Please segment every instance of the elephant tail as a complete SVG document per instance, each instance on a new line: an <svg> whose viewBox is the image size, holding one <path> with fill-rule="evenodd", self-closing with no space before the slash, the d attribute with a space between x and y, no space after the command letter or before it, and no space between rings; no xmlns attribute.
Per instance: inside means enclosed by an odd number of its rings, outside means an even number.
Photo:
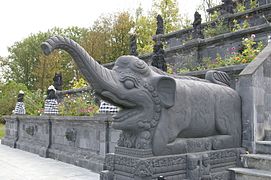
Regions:
<svg viewBox="0 0 271 180"><path fill-rule="evenodd" d="M213 83L222 85L226 86L230 86L230 80L231 80L228 74L225 72L214 70L210 70L209 72L208 70L205 76L205 79L208 80Z"/></svg>

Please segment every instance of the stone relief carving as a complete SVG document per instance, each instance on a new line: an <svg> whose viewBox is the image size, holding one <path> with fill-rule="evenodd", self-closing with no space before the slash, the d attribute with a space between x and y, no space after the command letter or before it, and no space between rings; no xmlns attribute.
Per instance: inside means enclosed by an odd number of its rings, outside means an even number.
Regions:
<svg viewBox="0 0 271 180"><path fill-rule="evenodd" d="M77 131L73 128L68 128L65 133L65 136L67 140L71 142L75 142L76 140L77 135Z"/></svg>
<svg viewBox="0 0 271 180"><path fill-rule="evenodd" d="M25 128L26 133L31 136L34 136L35 132L35 127L33 126L29 126Z"/></svg>
<svg viewBox="0 0 271 180"><path fill-rule="evenodd" d="M114 116L112 126L116 129L122 130L122 134L118 143L120 147L139 149L150 149L155 156L171 154L175 154L186 153L190 142L200 141L202 140L210 142L210 145L205 145L198 151L204 151L206 146L212 149L222 149L234 147L240 147L241 135L241 109L240 98L236 91L227 86L224 82L218 75L212 76L208 72L205 80L193 77L173 76L166 73L154 67L148 65L142 60L134 56L122 56L117 59L112 70L107 69L98 63L91 57L86 52L83 48L72 40L58 36L51 38L42 44L42 48L45 54L49 54L55 49L63 49L70 53L82 73L95 90L96 93L104 100L122 108L120 112ZM215 77L215 81L211 81L210 77Z"/></svg>
<svg viewBox="0 0 271 180"><path fill-rule="evenodd" d="M146 161L139 161L136 166L136 168L134 174L135 175L139 176L140 177L145 177L152 176L153 172L152 165L151 167L150 162Z"/></svg>

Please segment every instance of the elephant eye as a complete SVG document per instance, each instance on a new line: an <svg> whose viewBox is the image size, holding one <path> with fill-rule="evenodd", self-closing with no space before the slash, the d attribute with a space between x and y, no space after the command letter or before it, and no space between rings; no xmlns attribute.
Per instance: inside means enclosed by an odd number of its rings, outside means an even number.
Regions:
<svg viewBox="0 0 271 180"><path fill-rule="evenodd" d="M131 80L126 80L124 81L124 85L127 89L131 89L135 87L135 85L133 81Z"/></svg>

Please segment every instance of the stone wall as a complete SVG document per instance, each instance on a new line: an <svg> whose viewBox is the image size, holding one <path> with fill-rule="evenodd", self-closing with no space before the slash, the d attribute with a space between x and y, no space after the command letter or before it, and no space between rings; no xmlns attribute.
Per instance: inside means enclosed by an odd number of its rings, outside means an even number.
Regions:
<svg viewBox="0 0 271 180"><path fill-rule="evenodd" d="M208 58L215 59L218 54L223 58L227 57L230 53L230 49L234 48L236 53L241 48L242 44L242 38L250 37L252 33L256 35L256 41L262 41L264 45L267 45L268 37L271 33L271 26L269 22L271 21L271 3L266 1L267 2L260 2L260 6L256 8L233 14L228 14L224 16L224 20L228 25L229 27L232 26L232 22L235 18L241 25L245 20L250 24L249 28L240 30L235 32L230 32L212 37L203 39L192 39L192 28L185 29L158 36L166 43L165 50L165 56L166 62L172 66L174 72L178 72L182 68L186 67L187 68L192 69L192 67L198 66L204 59ZM144 60L150 65L151 62L152 53L139 56L140 58ZM204 23L202 25L203 29L207 27L208 24Z"/></svg>
<svg viewBox="0 0 271 180"><path fill-rule="evenodd" d="M271 44L269 44L244 70L240 73L236 88L240 95L242 99L242 116L243 130L242 145L247 148L254 153L258 150L256 145L257 141L263 141L265 137L265 131L271 130L271 67Z"/></svg>
<svg viewBox="0 0 271 180"><path fill-rule="evenodd" d="M2 139L1 143L11 147L20 149L37 154L41 156L59 160L65 162L79 166L98 172L103 169L104 158L106 153L114 152L114 149L118 139L120 132L111 128L111 115L97 115L93 117L80 117L58 116L7 116L3 118L6 120L6 136Z"/></svg>
<svg viewBox="0 0 271 180"><path fill-rule="evenodd" d="M197 66L202 62L204 58L208 58L215 59L218 53L223 59L230 54L230 49L234 48L237 52L241 47L242 38L246 38L252 34L256 34L256 41L262 41L265 46L268 41L268 37L271 33L271 25L267 24L251 27L247 29L242 30L219 35L214 37L203 39L195 39L187 42L186 44L177 46L173 46L169 48L165 49L165 56L166 62L172 66L174 72L178 72L182 67L191 68ZM152 54L146 54L139 57L144 60L149 64L151 63L151 58Z"/></svg>

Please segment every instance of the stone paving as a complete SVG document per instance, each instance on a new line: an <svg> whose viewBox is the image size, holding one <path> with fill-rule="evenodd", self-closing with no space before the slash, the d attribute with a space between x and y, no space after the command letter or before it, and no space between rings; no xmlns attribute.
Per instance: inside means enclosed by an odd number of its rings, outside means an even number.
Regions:
<svg viewBox="0 0 271 180"><path fill-rule="evenodd" d="M37 155L20 150L11 148L7 146L0 144L0 180L98 180L100 175L89 170L72 165L57 161L52 159L46 158L42 158Z"/></svg>

